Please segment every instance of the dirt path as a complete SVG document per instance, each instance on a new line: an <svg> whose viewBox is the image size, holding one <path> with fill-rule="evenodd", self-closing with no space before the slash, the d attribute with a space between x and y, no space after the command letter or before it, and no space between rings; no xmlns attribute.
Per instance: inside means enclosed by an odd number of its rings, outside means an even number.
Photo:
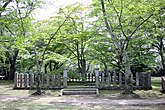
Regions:
<svg viewBox="0 0 165 110"><path fill-rule="evenodd" d="M85 110L89 110L93 109L93 110L97 109L100 110L119 109L128 109L130 110L131 108L136 110L143 109L147 109L164 110L165 104L165 99L157 99L153 100L149 99L121 99L116 100L112 99L100 98L96 96L91 96L85 95L87 96L53 96L55 97L50 96L34 97L25 97L19 96L21 97L9 96L0 96L0 105L2 108L2 110L14 109L25 110L37 109L40 110L40 109L44 110L46 109L41 109L46 107L46 108L51 110L54 109L61 110L68 109L66 110L74 109L78 110L81 109Z"/></svg>
<svg viewBox="0 0 165 110"><path fill-rule="evenodd" d="M49 96L45 96L37 97L39 96L33 97L29 95L33 92L35 91L23 90L12 90L11 86L0 86L0 110L164 110L165 106L165 100L164 98L154 99L111 99L99 96L93 95L81 95L72 96L74 95L66 96L58 96L58 91L55 95Z"/></svg>

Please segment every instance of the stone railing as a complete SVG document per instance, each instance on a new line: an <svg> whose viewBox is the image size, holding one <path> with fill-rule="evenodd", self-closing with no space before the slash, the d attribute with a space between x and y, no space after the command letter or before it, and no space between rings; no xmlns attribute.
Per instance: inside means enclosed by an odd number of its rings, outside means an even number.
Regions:
<svg viewBox="0 0 165 110"><path fill-rule="evenodd" d="M115 73L111 73L109 72L106 76L105 73L98 72L100 71L96 69L95 72L96 81L95 84L97 88L104 89L124 89L125 85L125 83L124 74L118 74L114 72ZM151 85L151 74L149 73L136 73L136 75L134 78L132 75L131 79L132 77L133 88L136 89L145 89L147 90L152 88Z"/></svg>
<svg viewBox="0 0 165 110"><path fill-rule="evenodd" d="M95 87L101 89L124 89L125 85L125 81L124 76L123 74L111 73L110 72L107 74L104 73L99 71L99 69L95 69L94 73L91 79L91 76L86 77L88 78L87 83L92 83L89 81L92 81L93 82ZM64 88L69 86L69 81L70 81L68 77L68 70L64 69L63 71L63 75L61 74L40 74L40 84L41 88L46 89L51 89ZM16 73L15 75L14 86L15 89L27 89L36 88L37 80L37 75L35 74L20 73ZM136 89L151 89L151 74L147 73L136 73L136 75L134 78L132 75L132 79L133 87ZM77 79L72 79L75 80ZM93 77L94 75L94 79ZM164 85L163 87L165 87Z"/></svg>

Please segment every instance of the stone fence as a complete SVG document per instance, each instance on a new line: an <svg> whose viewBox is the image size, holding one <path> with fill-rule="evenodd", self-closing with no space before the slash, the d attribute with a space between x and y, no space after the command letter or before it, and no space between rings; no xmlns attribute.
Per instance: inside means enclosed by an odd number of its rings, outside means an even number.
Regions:
<svg viewBox="0 0 165 110"><path fill-rule="evenodd" d="M91 83L92 82L96 88L103 89L124 89L125 85L125 78L123 74L111 73L106 74L96 69L93 74L95 75L86 75L87 77L87 83ZM40 84L41 88L46 89L51 89L64 88L69 86L69 82L72 81L81 81L78 79L72 79L68 78L68 70L64 70L62 74L40 74ZM15 75L14 86L15 89L31 89L36 88L37 80L37 75L35 74L20 73L16 73ZM136 89L151 89L151 74L147 73L136 73L136 75L134 78L132 75L132 79L133 87Z"/></svg>

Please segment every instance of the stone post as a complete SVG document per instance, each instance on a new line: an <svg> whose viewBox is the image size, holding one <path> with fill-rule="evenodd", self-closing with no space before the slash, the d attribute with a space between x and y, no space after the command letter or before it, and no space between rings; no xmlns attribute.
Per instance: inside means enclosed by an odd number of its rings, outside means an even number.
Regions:
<svg viewBox="0 0 165 110"><path fill-rule="evenodd" d="M136 73L136 85L138 88L139 84L139 73Z"/></svg>
<svg viewBox="0 0 165 110"><path fill-rule="evenodd" d="M29 81L31 90L34 86L34 74L32 73L29 74Z"/></svg>
<svg viewBox="0 0 165 110"><path fill-rule="evenodd" d="M52 80L52 84L51 84L53 89L54 86L55 88L55 74L52 74L51 78Z"/></svg>
<svg viewBox="0 0 165 110"><path fill-rule="evenodd" d="M105 85L104 87L105 81L105 75L106 74L102 73L102 86L104 89Z"/></svg>
<svg viewBox="0 0 165 110"><path fill-rule="evenodd" d="M63 86L66 87L67 87L67 77L68 75L67 74L68 70L66 69L64 69L63 72Z"/></svg>
<svg viewBox="0 0 165 110"><path fill-rule="evenodd" d="M115 89L117 85L116 82L117 78L115 77L117 77L116 72L113 73L114 77L114 85Z"/></svg>
<svg viewBox="0 0 165 110"><path fill-rule="evenodd" d="M27 88L28 86L28 74L26 72L24 75L24 87Z"/></svg>
<svg viewBox="0 0 165 110"><path fill-rule="evenodd" d="M112 73L108 72L108 87L112 86L111 85L111 74Z"/></svg>
<svg viewBox="0 0 165 110"><path fill-rule="evenodd" d="M21 72L20 77L20 88L22 88L23 84L23 74Z"/></svg>
<svg viewBox="0 0 165 110"><path fill-rule="evenodd" d="M95 83L96 88L99 88L99 68L96 68L95 71L95 80L96 78Z"/></svg>
<svg viewBox="0 0 165 110"><path fill-rule="evenodd" d="M46 74L46 87L49 88L50 86L50 75L52 74Z"/></svg>
<svg viewBox="0 0 165 110"><path fill-rule="evenodd" d="M150 90L151 87L151 73L148 73L148 86Z"/></svg>
<svg viewBox="0 0 165 110"><path fill-rule="evenodd" d="M162 92L165 93L165 77L163 77L165 76L161 77L162 87Z"/></svg>
<svg viewBox="0 0 165 110"><path fill-rule="evenodd" d="M119 87L122 87L122 73L119 73Z"/></svg>

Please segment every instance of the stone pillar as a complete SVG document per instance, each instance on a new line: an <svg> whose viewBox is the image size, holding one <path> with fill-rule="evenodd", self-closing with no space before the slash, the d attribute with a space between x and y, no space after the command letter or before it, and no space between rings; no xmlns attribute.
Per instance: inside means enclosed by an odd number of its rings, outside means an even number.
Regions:
<svg viewBox="0 0 165 110"><path fill-rule="evenodd" d="M104 89L105 85L104 86L105 83L105 75L106 74L102 73L102 86Z"/></svg>
<svg viewBox="0 0 165 110"><path fill-rule="evenodd" d="M20 77L20 88L24 87L23 86L23 74L21 72Z"/></svg>
<svg viewBox="0 0 165 110"><path fill-rule="evenodd" d="M112 86L111 85L111 74L112 73L108 72L108 87Z"/></svg>
<svg viewBox="0 0 165 110"><path fill-rule="evenodd" d="M46 74L46 87L49 88L50 86L50 75L52 74Z"/></svg>
<svg viewBox="0 0 165 110"><path fill-rule="evenodd" d="M27 88L28 86L28 74L26 72L24 75L24 87Z"/></svg>
<svg viewBox="0 0 165 110"><path fill-rule="evenodd" d="M52 84L51 84L53 89L54 86L55 88L55 74L52 74L51 78L52 82Z"/></svg>
<svg viewBox="0 0 165 110"><path fill-rule="evenodd" d="M151 87L151 73L148 73L148 86L150 90Z"/></svg>
<svg viewBox="0 0 165 110"><path fill-rule="evenodd" d="M138 88L139 84L139 73L136 73L136 85Z"/></svg>
<svg viewBox="0 0 165 110"><path fill-rule="evenodd" d="M66 87L67 87L67 77L68 75L67 74L68 70L66 69L64 69L63 72L63 86Z"/></svg>
<svg viewBox="0 0 165 110"><path fill-rule="evenodd" d="M161 77L162 87L162 92L165 93L165 77Z"/></svg>
<svg viewBox="0 0 165 110"><path fill-rule="evenodd" d="M119 86L122 87L122 73L119 73Z"/></svg>
<svg viewBox="0 0 165 110"><path fill-rule="evenodd" d="M118 86L117 85L116 82L117 78L115 77L117 77L116 72L113 73L114 77L114 87Z"/></svg>
<svg viewBox="0 0 165 110"><path fill-rule="evenodd" d="M33 88L34 86L34 75L35 74L31 73L29 75L29 82L30 88Z"/></svg>
<svg viewBox="0 0 165 110"><path fill-rule="evenodd" d="M96 68L95 71L95 80L96 78L95 83L96 88L99 88L99 68Z"/></svg>

